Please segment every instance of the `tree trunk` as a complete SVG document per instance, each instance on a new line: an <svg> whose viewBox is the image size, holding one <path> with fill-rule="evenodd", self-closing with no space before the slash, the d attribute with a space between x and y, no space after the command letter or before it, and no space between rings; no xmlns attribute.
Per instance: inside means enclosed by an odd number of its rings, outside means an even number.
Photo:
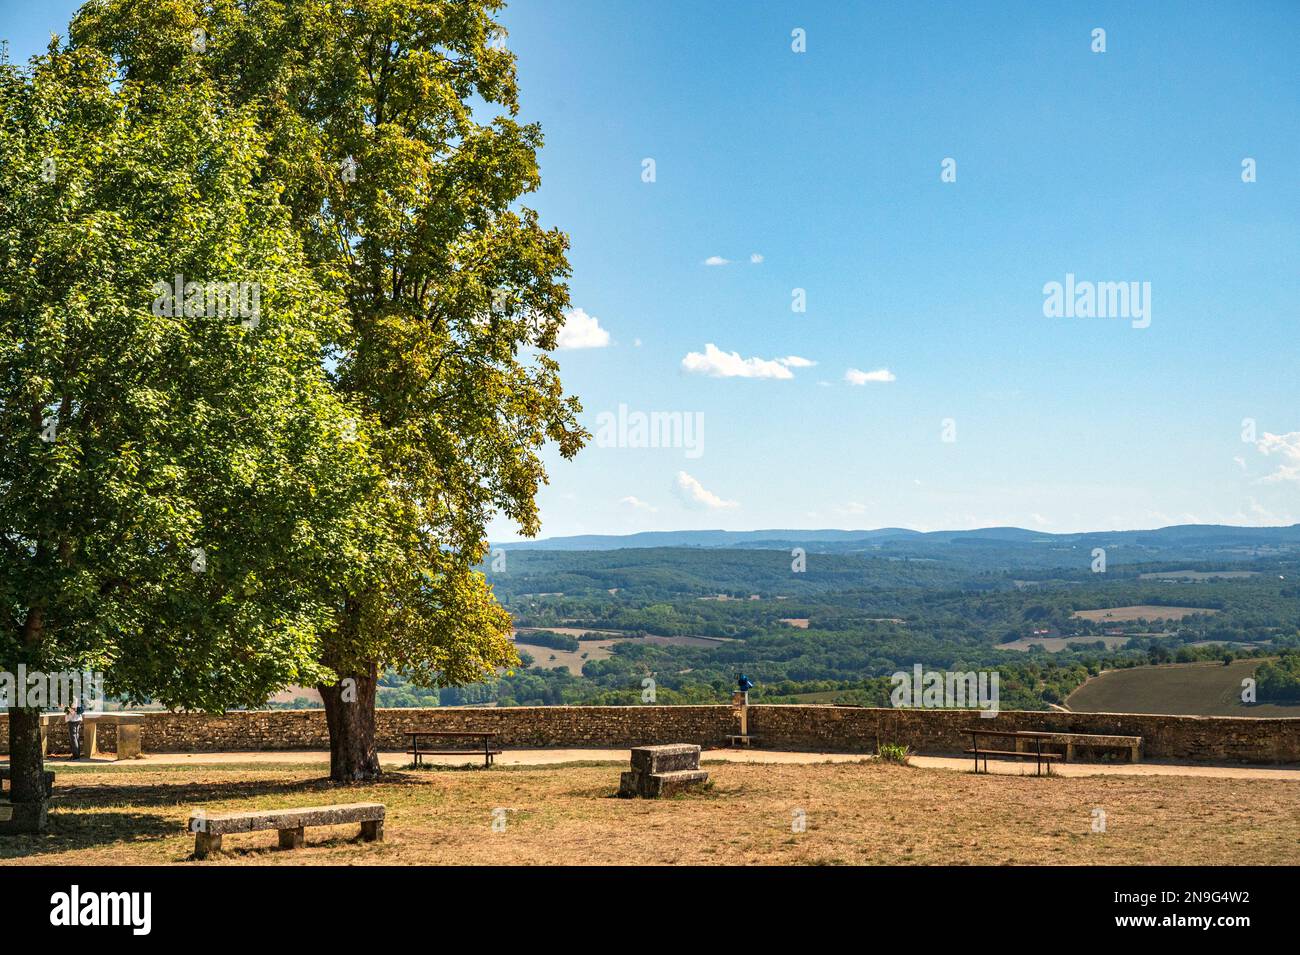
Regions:
<svg viewBox="0 0 1300 955"><path fill-rule="evenodd" d="M330 739L331 780L339 782L355 782L377 779L381 772L375 743L375 708L377 681L377 666L373 662L357 669L363 672L346 674L335 684L317 686L323 700Z"/></svg>
<svg viewBox="0 0 1300 955"><path fill-rule="evenodd" d="M48 797L45 784L41 732L41 712L39 708L27 707L10 707L8 717L11 818L0 823L0 831L17 832L44 832L47 827Z"/></svg>

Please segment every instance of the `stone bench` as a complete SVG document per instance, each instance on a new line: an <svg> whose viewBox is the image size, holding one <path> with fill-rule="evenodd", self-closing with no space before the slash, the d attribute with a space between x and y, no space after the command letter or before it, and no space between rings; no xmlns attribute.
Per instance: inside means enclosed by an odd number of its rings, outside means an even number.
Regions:
<svg viewBox="0 0 1300 955"><path fill-rule="evenodd" d="M83 715L81 758L95 758L107 755L99 746L101 725L114 727L116 746L113 758L122 760L138 758L142 752L142 732L145 719L144 714L121 712L89 712ZM61 748L69 742L69 732L62 713L52 713L41 716L41 742L43 755L50 755L50 743L53 738Z"/></svg>
<svg viewBox="0 0 1300 955"><path fill-rule="evenodd" d="M189 819L189 830L195 833L194 855L198 860L222 849L222 835L275 829L279 831L279 846L283 849L301 848L304 843L304 829L308 826L323 826L360 822L360 837L366 841L382 841L385 806L377 803L356 803L339 805L216 815L197 814Z"/></svg>
<svg viewBox="0 0 1300 955"><path fill-rule="evenodd" d="M1044 742L1065 747L1065 762L1074 761L1076 747L1107 749L1115 749L1127 752L1130 762L1137 763L1141 758L1143 739L1139 736L1128 736L1109 734L1092 734L1061 732L1048 732L1043 735ZM1016 747L1019 752L1024 749L1025 741L1019 740Z"/></svg>
<svg viewBox="0 0 1300 955"><path fill-rule="evenodd" d="M708 773L699 769L700 746L692 744L670 744L631 748L631 770L621 774L619 796L625 798L657 798L675 795L701 785L708 780Z"/></svg>
<svg viewBox="0 0 1300 955"><path fill-rule="evenodd" d="M0 766L0 792L8 791L12 786L4 783L11 781L11 767L8 765ZM52 793L55 775L54 771L44 771L46 795L48 798Z"/></svg>

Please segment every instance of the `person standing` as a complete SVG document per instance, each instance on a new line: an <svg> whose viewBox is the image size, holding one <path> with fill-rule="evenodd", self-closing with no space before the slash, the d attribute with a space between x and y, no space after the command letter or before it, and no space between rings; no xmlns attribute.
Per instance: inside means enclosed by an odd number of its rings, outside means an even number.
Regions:
<svg viewBox="0 0 1300 955"><path fill-rule="evenodd" d="M83 720L83 706L79 703L76 707L70 705L65 708L64 718L68 728L73 760L79 760L81 755Z"/></svg>

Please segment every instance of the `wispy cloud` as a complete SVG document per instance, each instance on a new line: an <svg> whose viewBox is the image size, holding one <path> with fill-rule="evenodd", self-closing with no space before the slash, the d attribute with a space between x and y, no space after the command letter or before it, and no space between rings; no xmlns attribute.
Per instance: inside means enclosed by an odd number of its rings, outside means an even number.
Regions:
<svg viewBox="0 0 1300 955"><path fill-rule="evenodd" d="M566 322L557 335L557 348L562 349L604 348L610 344L610 336L608 331L600 327L598 318L588 315L582 308L575 308L565 314Z"/></svg>
<svg viewBox="0 0 1300 955"><path fill-rule="evenodd" d="M883 368L867 372L855 368L851 368L846 371L843 379L852 385L861 386L871 383L886 383L895 381L896 377L889 369Z"/></svg>
<svg viewBox="0 0 1300 955"><path fill-rule="evenodd" d="M627 496L619 499L619 504L637 511L641 511L651 513L656 513L658 509L634 496Z"/></svg>
<svg viewBox="0 0 1300 955"><path fill-rule="evenodd" d="M765 359L756 357L742 358L738 352L725 352L712 343L707 343L703 352L690 352L683 358L681 366L684 371L716 377L787 379L793 378L792 368L811 367L816 362L797 356L787 356L783 358Z"/></svg>
<svg viewBox="0 0 1300 955"><path fill-rule="evenodd" d="M720 256L714 255L704 260L703 264L711 267L724 266L730 264L730 260L724 258Z"/></svg>
<svg viewBox="0 0 1300 955"><path fill-rule="evenodd" d="M1277 471L1259 479L1261 483L1274 483L1282 481L1300 481L1300 430L1279 435L1265 432L1255 446L1265 456L1277 455L1281 460Z"/></svg>
<svg viewBox="0 0 1300 955"><path fill-rule="evenodd" d="M759 253L755 252L750 255L749 259L752 264L761 264L764 260L764 256Z"/></svg>
<svg viewBox="0 0 1300 955"><path fill-rule="evenodd" d="M704 488L698 480L684 471L679 471L674 482L674 491L687 506L696 508L717 509L729 509L739 507L738 502L725 500L714 493Z"/></svg>

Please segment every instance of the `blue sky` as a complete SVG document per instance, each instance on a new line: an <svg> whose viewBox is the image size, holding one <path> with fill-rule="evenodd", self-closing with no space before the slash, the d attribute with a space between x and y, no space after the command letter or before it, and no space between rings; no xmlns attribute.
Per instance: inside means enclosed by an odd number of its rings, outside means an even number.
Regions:
<svg viewBox="0 0 1300 955"><path fill-rule="evenodd" d="M1300 390L1296 383L1300 318L1300 4L991 2L876 4L527 0L502 15L519 63L523 118L543 124L542 190L528 201L572 237L573 305L597 321L608 342L559 352L567 388L581 397L593 433L601 411L686 412L703 416L703 450L591 446L570 463L548 454L552 483L542 494L543 536L681 528L870 527L960 528L1008 523L1055 532L1192 523L1282 524L1300 521ZM1150 283L1150 327L1121 318L1045 317L1044 284L1081 281ZM24 57L65 24L75 3L0 3L0 34ZM603 342L574 319L572 341ZM944 159L956 160L956 182L940 181ZM794 288L806 290L806 312L791 311ZM806 31L806 53L792 51L792 30ZM1241 181L1245 158L1255 159L1257 182ZM1105 29L1105 53L1092 52L1094 28ZM852 370L892 380L850 383ZM655 160L655 182L643 182L644 159ZM513 536L505 521L492 527L494 540ZM1243 440L1243 418L1254 421L1254 441ZM737 359L704 357L708 344Z"/></svg>

